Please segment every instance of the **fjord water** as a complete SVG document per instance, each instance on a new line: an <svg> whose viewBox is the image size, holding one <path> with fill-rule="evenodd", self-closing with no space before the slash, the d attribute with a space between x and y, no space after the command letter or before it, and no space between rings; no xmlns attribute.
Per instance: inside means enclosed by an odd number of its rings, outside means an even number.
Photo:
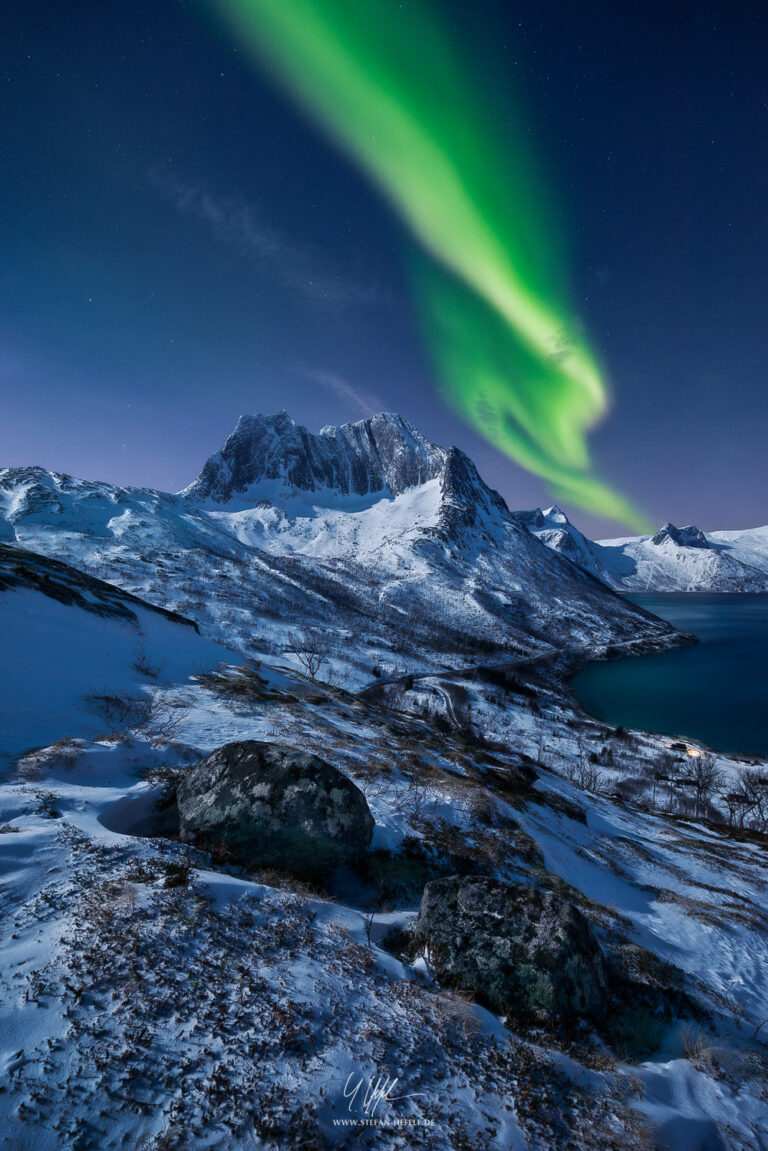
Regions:
<svg viewBox="0 0 768 1151"><path fill-rule="evenodd" d="M698 644L666 653L591 664L574 678L570 686L587 710L607 722L697 739L722 752L768 755L768 594L656 593L625 597L700 639Z"/></svg>

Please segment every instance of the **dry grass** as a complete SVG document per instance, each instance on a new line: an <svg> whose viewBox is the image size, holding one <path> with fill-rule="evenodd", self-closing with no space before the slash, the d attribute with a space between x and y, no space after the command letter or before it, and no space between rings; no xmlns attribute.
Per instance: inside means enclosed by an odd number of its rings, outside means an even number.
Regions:
<svg viewBox="0 0 768 1151"><path fill-rule="evenodd" d="M686 1023L681 1030L681 1041L685 1057L697 1066L709 1065L712 1061L712 1056L714 1044L710 1033L700 1025L692 1023Z"/></svg>

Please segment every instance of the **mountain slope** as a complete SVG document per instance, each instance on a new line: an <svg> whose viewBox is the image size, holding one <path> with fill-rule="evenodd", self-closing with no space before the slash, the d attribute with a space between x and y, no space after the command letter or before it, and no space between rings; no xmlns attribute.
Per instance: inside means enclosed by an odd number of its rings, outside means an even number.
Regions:
<svg viewBox="0 0 768 1151"><path fill-rule="evenodd" d="M63 564L8 545L0 545L0 633L3 637L0 664L3 687L0 697L0 767L28 749L31 743L49 743L70 735L75 727L95 733L104 729L103 715L97 714L107 697L112 697L112 708L118 707L118 695L132 713L143 711L144 688L186 678L204 666L213 666L231 654L199 635L194 624Z"/></svg>
<svg viewBox="0 0 768 1151"><path fill-rule="evenodd" d="M569 520L559 507L555 505L549 508L515 513L517 520L548 547L605 582L605 573L596 545L579 531Z"/></svg>
<svg viewBox="0 0 768 1151"><path fill-rule="evenodd" d="M479 476L473 463L461 451L434 446L397 415L386 414L312 435L281 412L275 416L243 417L221 451L212 456L192 484L178 495L92 483L31 468L0 471L0 519L16 541L39 552L58 557L196 621L203 632L251 654L286 659L292 631L307 625L322 627L332 647L328 665L357 682L369 680L373 666L403 670L536 653L552 645L594 649L635 640L652 647L676 642L673 629L608 592L597 580L537 541Z"/></svg>
<svg viewBox="0 0 768 1151"><path fill-rule="evenodd" d="M768 525L758 528L735 531L719 531L711 533L707 537L711 544L719 548L722 552L759 571L768 576Z"/></svg>
<svg viewBox="0 0 768 1151"><path fill-rule="evenodd" d="M537 538L559 554L566 556L611 587L621 591L659 591L768 592L768 527L738 532L718 532L706 534L693 525L679 528L670 523L665 524L652 536L619 538L594 542L588 539L556 508L516 514Z"/></svg>

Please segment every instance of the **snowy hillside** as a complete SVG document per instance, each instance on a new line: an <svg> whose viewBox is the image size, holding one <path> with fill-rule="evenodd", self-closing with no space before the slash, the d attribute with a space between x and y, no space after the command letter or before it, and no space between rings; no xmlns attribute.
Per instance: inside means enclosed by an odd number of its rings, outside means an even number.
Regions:
<svg viewBox="0 0 768 1151"><path fill-rule="evenodd" d="M231 654L199 635L192 622L151 607L140 600L58 563L7 545L0 545L0 633L2 640L0 710L0 769L35 744L48 744L70 736L74 730L97 734L105 729L103 713L108 696L123 698L131 712L144 711L142 696L148 686L182 681L202 667L212 667ZM147 723L159 724L161 716L146 714ZM167 714L163 718L168 725L172 717Z"/></svg>
<svg viewBox="0 0 768 1151"><path fill-rule="evenodd" d="M557 553L567 557L611 587L621 591L655 591L768 592L768 527L732 532L721 531L706 534L694 526L679 528L670 523L665 524L652 536L618 538L594 542L586 538L557 507L516 514L536 537Z"/></svg>
<svg viewBox="0 0 768 1151"><path fill-rule="evenodd" d="M195 619L203 633L251 654L290 662L291 633L298 627L323 627L336 674L352 683L369 682L373 667L391 673L562 647L598 650L619 642L662 647L676 641L670 627L608 593L600 583L552 552L521 525L461 451L434 446L398 416L387 414L312 435L284 414L242 418L232 436L181 495L95 483L34 468L0 470L0 521L8 538L43 554L53 555L158 604Z"/></svg>

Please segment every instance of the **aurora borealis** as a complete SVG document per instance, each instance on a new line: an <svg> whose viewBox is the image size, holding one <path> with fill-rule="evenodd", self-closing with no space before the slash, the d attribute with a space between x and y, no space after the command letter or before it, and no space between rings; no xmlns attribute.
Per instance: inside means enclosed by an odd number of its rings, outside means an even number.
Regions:
<svg viewBox="0 0 768 1151"><path fill-rule="evenodd" d="M396 7L385 0L294 0L214 0L215 6L276 77L362 167L386 195L421 252L412 256L414 300L444 395L465 420L519 464L543 478L557 498L644 530L647 521L618 493L592 475L586 434L606 411L608 399L604 375L567 299L564 249L546 209L547 195L519 127L502 131L490 103L481 99L471 74L429 10L416 0Z"/></svg>
<svg viewBox="0 0 768 1151"><path fill-rule="evenodd" d="M764 447L768 400L765 60L766 7L726 5L718 0L674 7L552 0L359 0L370 26L353 30L367 61L387 50L360 82L381 81L388 122L401 126L418 107L417 127L459 175L469 201L462 232L432 178L419 218L406 218L404 193L377 164L387 156L395 170L406 135L363 156L365 142L319 103L320 66L304 92L234 0L116 5L33 0L7 8L1 52L6 99L0 109L4 137L0 373L6 401L0 432L2 465L40 464L58 471L173 491L183 487L243 413L287 411L312 430L388 410L402 414L434 442L464 450L513 509L545 507L555 499L591 537L624 536L629 526L618 490L652 519L719 529L767 522ZM521 283L552 324L552 356L525 342L492 291ZM597 373L597 393L559 369L578 347ZM430 168L416 138L406 158L420 196ZM307 0L282 0L267 15L313 11ZM371 110L358 102L360 136L371 132ZM613 519L581 508L569 492L591 507L617 509ZM385 33L387 12L407 23ZM358 100L352 87L332 99Z"/></svg>

